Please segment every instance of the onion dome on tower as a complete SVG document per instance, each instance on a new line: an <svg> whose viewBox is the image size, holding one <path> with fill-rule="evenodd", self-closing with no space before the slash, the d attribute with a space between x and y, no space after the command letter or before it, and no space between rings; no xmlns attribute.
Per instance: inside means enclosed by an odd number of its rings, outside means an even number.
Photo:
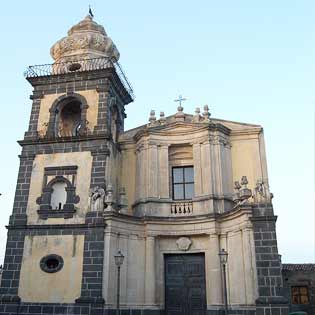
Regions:
<svg viewBox="0 0 315 315"><path fill-rule="evenodd" d="M56 63L79 61L96 58L106 58L114 61L118 61L120 54L112 40L107 35L104 27L93 21L93 17L89 14L80 22L72 27L68 32L68 36L65 37L56 42L51 48L50 54Z"/></svg>

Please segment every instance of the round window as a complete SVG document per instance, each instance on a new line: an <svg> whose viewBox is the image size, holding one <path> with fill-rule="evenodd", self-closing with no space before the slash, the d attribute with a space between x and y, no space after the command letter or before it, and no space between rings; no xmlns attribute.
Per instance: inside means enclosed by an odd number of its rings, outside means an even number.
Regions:
<svg viewBox="0 0 315 315"><path fill-rule="evenodd" d="M79 70L81 68L81 64L77 63L72 63L74 64L71 64L68 68L69 71L73 72Z"/></svg>
<svg viewBox="0 0 315 315"><path fill-rule="evenodd" d="M52 254L42 258L40 262L40 267L44 272L53 273L58 271L62 269L64 263L62 257L54 254Z"/></svg>

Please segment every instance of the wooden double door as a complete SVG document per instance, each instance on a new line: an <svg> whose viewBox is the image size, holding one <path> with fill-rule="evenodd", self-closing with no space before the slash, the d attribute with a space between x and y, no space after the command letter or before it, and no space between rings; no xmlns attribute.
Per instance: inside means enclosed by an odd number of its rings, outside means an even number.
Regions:
<svg viewBox="0 0 315 315"><path fill-rule="evenodd" d="M206 297L205 274L205 261L204 254L183 254L175 255L165 255L165 303L166 315L206 315Z"/></svg>

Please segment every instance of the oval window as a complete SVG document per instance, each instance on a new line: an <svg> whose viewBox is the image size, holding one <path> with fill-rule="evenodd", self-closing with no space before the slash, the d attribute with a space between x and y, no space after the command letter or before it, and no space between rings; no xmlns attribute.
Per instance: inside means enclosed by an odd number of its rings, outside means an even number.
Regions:
<svg viewBox="0 0 315 315"><path fill-rule="evenodd" d="M79 70L81 68L81 64L77 63L72 63L74 64L71 64L68 68L69 71L73 72Z"/></svg>
<svg viewBox="0 0 315 315"><path fill-rule="evenodd" d="M53 273L58 271L62 269L64 263L62 257L54 254L52 254L42 258L40 262L40 268L45 272L49 273Z"/></svg>

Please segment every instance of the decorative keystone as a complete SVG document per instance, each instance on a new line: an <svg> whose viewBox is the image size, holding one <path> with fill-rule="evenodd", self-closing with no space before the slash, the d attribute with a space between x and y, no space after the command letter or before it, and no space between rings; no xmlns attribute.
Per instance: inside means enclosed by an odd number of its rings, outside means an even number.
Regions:
<svg viewBox="0 0 315 315"><path fill-rule="evenodd" d="M192 242L190 238L186 237L180 237L176 242L178 249L185 251L188 251L192 244Z"/></svg>

